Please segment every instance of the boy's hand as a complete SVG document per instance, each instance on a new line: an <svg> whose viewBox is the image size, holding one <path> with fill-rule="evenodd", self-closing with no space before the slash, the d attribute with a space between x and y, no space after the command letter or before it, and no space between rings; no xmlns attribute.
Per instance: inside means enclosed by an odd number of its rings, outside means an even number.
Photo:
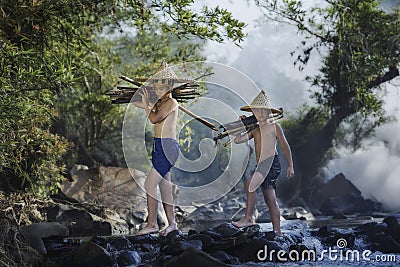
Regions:
<svg viewBox="0 0 400 267"><path fill-rule="evenodd" d="M245 115L241 115L240 117L239 115L239 119L242 120L246 118L246 116Z"/></svg>
<svg viewBox="0 0 400 267"><path fill-rule="evenodd" d="M147 89L143 88L143 92L141 93L140 94L142 98L141 101L142 99L142 104L146 106L150 105L149 104L149 95Z"/></svg>
<svg viewBox="0 0 400 267"><path fill-rule="evenodd" d="M289 166L287 169L286 175L288 179L292 178L294 175L294 171L293 167Z"/></svg>

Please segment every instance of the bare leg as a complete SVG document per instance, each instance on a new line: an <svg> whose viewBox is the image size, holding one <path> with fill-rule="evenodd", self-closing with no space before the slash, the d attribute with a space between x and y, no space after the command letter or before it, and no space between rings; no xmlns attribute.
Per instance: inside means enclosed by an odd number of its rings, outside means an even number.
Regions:
<svg viewBox="0 0 400 267"><path fill-rule="evenodd" d="M262 192L264 196L264 199L266 203L269 208L271 218L272 226L273 224L273 229L275 232L277 236L282 236L282 234L280 228L280 213L279 206L276 200L275 189L271 186L270 186L266 189L262 189Z"/></svg>
<svg viewBox="0 0 400 267"><path fill-rule="evenodd" d="M174 210L172 191L172 186L170 176L170 172L168 172L161 181L159 185L160 187L160 191L164 209L167 217L168 223L168 227L163 230L161 234L164 236L168 234L170 232L178 229L177 226L175 219Z"/></svg>
<svg viewBox="0 0 400 267"><path fill-rule="evenodd" d="M153 168L152 168L146 179L144 184L146 192L148 212L148 221L146 226L138 232L137 231L136 235L140 235L152 233L159 231L159 227L157 223L157 212L158 208L157 191L157 186L160 182L162 178L158 172Z"/></svg>
<svg viewBox="0 0 400 267"><path fill-rule="evenodd" d="M253 219L253 214L255 209L256 199L256 191L252 188L255 182L257 185L261 179L261 181L264 179L260 173L256 172L251 178L246 181L246 212L244 217L238 221L234 222L232 222L233 225L240 228L249 226L255 224L254 217Z"/></svg>

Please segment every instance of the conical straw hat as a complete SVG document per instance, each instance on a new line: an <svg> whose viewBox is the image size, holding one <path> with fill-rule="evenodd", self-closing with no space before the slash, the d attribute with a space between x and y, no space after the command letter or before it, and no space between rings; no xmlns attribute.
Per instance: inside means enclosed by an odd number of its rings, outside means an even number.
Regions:
<svg viewBox="0 0 400 267"><path fill-rule="evenodd" d="M271 113L280 113L282 112L278 109L273 108L272 109L268 98L266 95L264 90L262 90L254 99L251 104L240 108L240 110L245 111L251 112L251 109L257 109L255 108L265 109L269 109L273 112Z"/></svg>
<svg viewBox="0 0 400 267"><path fill-rule="evenodd" d="M164 61L162 61L162 62L156 73L150 78L137 78L134 80L143 82L147 81L151 82L158 81L167 81L171 83L187 83L194 82L194 80L177 78L178 77L171 67Z"/></svg>

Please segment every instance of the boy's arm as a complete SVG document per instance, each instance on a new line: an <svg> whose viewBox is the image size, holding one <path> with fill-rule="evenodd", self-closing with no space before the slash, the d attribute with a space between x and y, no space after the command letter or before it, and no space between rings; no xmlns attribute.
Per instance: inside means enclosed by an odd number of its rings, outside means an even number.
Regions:
<svg viewBox="0 0 400 267"><path fill-rule="evenodd" d="M288 166L286 174L287 177L290 178L294 175L294 170L293 166L292 155L290 147L288 143L281 127L277 122L276 125L276 134L280 144L283 150L283 152L285 156L288 163Z"/></svg>
<svg viewBox="0 0 400 267"><path fill-rule="evenodd" d="M154 124L158 123L162 121L172 112L176 109L178 108L178 104L176 100L175 99L171 99L166 102L162 104L162 106L155 112L150 112L148 113L148 117L151 123Z"/></svg>
<svg viewBox="0 0 400 267"><path fill-rule="evenodd" d="M251 132L247 132L244 134L240 134L235 137L234 142L236 144L238 144L246 142L251 139L253 138L253 130L249 131Z"/></svg>

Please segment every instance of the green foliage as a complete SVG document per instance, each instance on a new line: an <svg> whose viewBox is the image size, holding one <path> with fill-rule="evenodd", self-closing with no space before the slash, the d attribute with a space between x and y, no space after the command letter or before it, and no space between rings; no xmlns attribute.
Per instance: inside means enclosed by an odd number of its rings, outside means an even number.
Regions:
<svg viewBox="0 0 400 267"><path fill-rule="evenodd" d="M344 147L352 149L353 152L360 149L364 149L368 147L365 140L372 137L375 133L375 129L379 126L389 121L393 121L395 119L393 117L389 116L380 115L378 120L374 120L372 119L364 113L358 113L353 115L346 119L346 123L342 124L341 125L338 130L335 134L336 147Z"/></svg>
<svg viewBox="0 0 400 267"><path fill-rule="evenodd" d="M41 195L55 192L62 178L60 174L64 169L62 158L69 144L61 135L75 142L75 151L83 148L84 154L93 160L93 150L107 150L107 145L119 142L123 112L122 108L111 104L108 98L103 94L117 84L117 78L121 72L129 76L152 74L163 58L172 63L188 60L196 60L201 59L198 52L202 44L194 38L217 40L216 41L230 40L238 44L244 37L243 30L245 25L233 18L229 12L219 8L209 9L205 7L198 11L193 8L193 1L159 1L125 0L116 1L92 0L64 0L60 1L46 0L2 0L0 19L0 82L2 98L0 119L1 155L2 165L0 171L1 177L13 176L24 188ZM119 154L122 158L122 152L111 149L110 153ZM188 41L179 41L184 36Z"/></svg>
<svg viewBox="0 0 400 267"><path fill-rule="evenodd" d="M21 188L44 196L48 192L53 193L58 189L63 178L61 174L64 168L61 158L68 145L65 139L51 133L48 129L51 119L56 114L52 104L52 93L45 80L39 78L46 74L41 70L41 66L32 51L22 51L13 45L0 41L0 51L1 57L0 70L0 90L2 98L0 104L0 159L1 163L0 172L1 179L19 179L12 184L17 184Z"/></svg>
<svg viewBox="0 0 400 267"><path fill-rule="evenodd" d="M348 0L326 1L326 6L307 9L303 6L302 1L296 0L288 0L276 1L259 1L260 5L274 14L274 19L284 20L296 26L300 32L307 38L301 43L300 50L295 60L301 70L307 63L314 49L319 49L323 55L323 65L319 74L313 77L305 77L314 87L312 94L318 106L328 108L331 116L338 116L338 122L357 113L375 127L387 121L383 106L382 96L385 94L380 85L400 75L398 70L400 59L400 10L394 10L390 13L380 10L378 1L372 0L361 1L355 0Z"/></svg>
<svg viewBox="0 0 400 267"><path fill-rule="evenodd" d="M398 67L400 59L400 15L399 11L394 10L389 14L379 8L379 3L374 0L359 1L355 0L347 0L327 1L327 6L322 8L312 8L308 11L302 6L302 1L294 0L286 0L282 1L261 1L264 7L280 17L293 24L309 38L301 43L302 48L295 62L302 69L308 61L312 51L321 47L328 48L321 70L321 74L314 77L306 77L317 88L314 93L317 104L330 107L332 114L343 108L370 113L371 116L376 116L382 108L381 92L379 86L383 83L398 76Z"/></svg>
<svg viewBox="0 0 400 267"><path fill-rule="evenodd" d="M375 128L390 120L383 108L385 91L381 85L399 76L400 58L400 10L393 10L389 13L379 9L379 3L374 0L327 0L321 5L307 9L301 0L266 0L256 2L265 10L270 18L294 25L305 38L301 43L297 51L291 53L295 58L294 63L302 71L316 49L322 56L322 66L318 75L306 78L312 85L311 93L316 105L298 117L288 122L295 155L297 159L297 173L301 175L299 181L301 195L307 199L312 188L313 180L318 174L318 170L334 153L335 148L342 145L349 146L354 150L361 148L364 140L373 135Z"/></svg>
<svg viewBox="0 0 400 267"><path fill-rule="evenodd" d="M315 135L326 123L329 118L329 109L318 108L320 109L310 107L309 105L304 104L298 108L294 114L290 113L285 114L285 119L280 123L285 130L285 135L289 141L296 141L293 146L303 143L311 137Z"/></svg>

